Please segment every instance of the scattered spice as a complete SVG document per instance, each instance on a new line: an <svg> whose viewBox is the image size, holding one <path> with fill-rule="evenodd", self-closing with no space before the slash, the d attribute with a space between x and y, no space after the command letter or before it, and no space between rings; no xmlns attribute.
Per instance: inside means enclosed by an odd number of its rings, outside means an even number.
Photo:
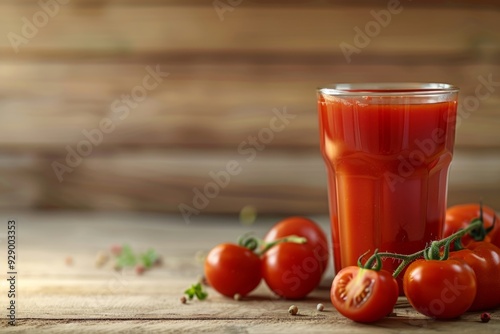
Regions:
<svg viewBox="0 0 500 334"><path fill-rule="evenodd" d="M111 251L116 254L115 268L131 267L136 266L136 273L141 274L146 270L158 265L161 261L160 257L154 249L150 249L145 252L146 253L138 254L135 253L129 245L119 246L121 251ZM112 246L116 249L118 249L118 246ZM143 269L137 269L141 267Z"/></svg>
<svg viewBox="0 0 500 334"><path fill-rule="evenodd" d="M294 305L291 305L288 310L288 312L292 315L296 315L298 312L298 307Z"/></svg>
<svg viewBox="0 0 500 334"><path fill-rule="evenodd" d="M113 244L115 245L112 245L110 249L111 253L115 256L119 256L121 254L122 250L122 246L117 244Z"/></svg>
<svg viewBox="0 0 500 334"><path fill-rule="evenodd" d="M157 255L157 257L154 262L153 265L155 267L159 267L163 265L163 260L161 256L159 255Z"/></svg>
<svg viewBox="0 0 500 334"><path fill-rule="evenodd" d="M207 279L206 276L203 275L199 277L198 282L205 286L207 286L207 287L211 285L209 284Z"/></svg>
<svg viewBox="0 0 500 334"><path fill-rule="evenodd" d="M162 259L160 255L158 255L154 249L149 249L143 253L135 253L130 246L126 245L113 244L107 251L100 251L97 255L95 263L95 266L99 268L104 266L110 259L112 255L114 258L114 262L111 267L118 272L128 267L133 269L137 275L141 275L146 271L154 267L158 267L162 265ZM72 259L66 258L66 265L72 265Z"/></svg>
<svg viewBox="0 0 500 334"><path fill-rule="evenodd" d="M65 260L65 264L68 266L72 266L73 264L73 258L71 256L67 256Z"/></svg>
<svg viewBox="0 0 500 334"><path fill-rule="evenodd" d="M490 321L491 317L490 313L486 312L485 312L481 314L481 322L486 323Z"/></svg>
<svg viewBox="0 0 500 334"><path fill-rule="evenodd" d="M187 300L185 296L181 296L180 298L180 302L183 304L186 304Z"/></svg>
<svg viewBox="0 0 500 334"><path fill-rule="evenodd" d="M242 297L239 293L236 293L233 297L233 298L235 301L239 301L243 298Z"/></svg>
<svg viewBox="0 0 500 334"><path fill-rule="evenodd" d="M109 255L105 252L102 251L98 253L96 258L95 265L97 268L101 268L103 266L107 263L109 259Z"/></svg>
<svg viewBox="0 0 500 334"><path fill-rule="evenodd" d="M136 265L135 270L135 271L137 275L141 275L145 272L146 268L143 265L140 264Z"/></svg>
<svg viewBox="0 0 500 334"><path fill-rule="evenodd" d="M317 304L317 311L321 311L320 312L324 310L324 305L322 303L318 303L320 304Z"/></svg>

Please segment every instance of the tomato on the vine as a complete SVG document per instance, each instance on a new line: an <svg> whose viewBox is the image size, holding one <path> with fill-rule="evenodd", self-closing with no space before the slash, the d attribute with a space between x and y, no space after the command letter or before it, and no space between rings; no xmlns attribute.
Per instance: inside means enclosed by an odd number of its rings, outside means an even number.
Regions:
<svg viewBox="0 0 500 334"><path fill-rule="evenodd" d="M315 251L307 243L303 244L284 242L274 246L264 253L262 260L262 274L265 281L268 286L273 292L282 297L290 299L300 299L305 297L319 285L324 269L322 265L315 256Z"/></svg>
<svg viewBox="0 0 500 334"><path fill-rule="evenodd" d="M403 279L403 285L406 296L411 305L419 312L430 317L440 319L445 319L456 318L468 310L472 304L476 295L476 277L472 268L462 260L452 259L446 260L417 260L409 265Z"/></svg>
<svg viewBox="0 0 500 334"><path fill-rule="evenodd" d="M252 251L244 247L233 244L225 243L217 246L210 251L206 258L204 266L205 275L208 282L215 290L224 295L232 298L237 294L244 296L254 290L259 284L262 278L261 269L261 259Z"/></svg>
<svg viewBox="0 0 500 334"><path fill-rule="evenodd" d="M446 213L443 234L443 238L447 237L461 229L465 228L475 219L479 218L481 214L481 204L474 204L465 204L457 205L447 208ZM482 206L484 228L489 230L495 220L495 225L485 238L484 241L493 242L496 246L500 247L500 221L494 210L490 207L483 205ZM468 234L462 237L462 244L466 246L475 240Z"/></svg>
<svg viewBox="0 0 500 334"><path fill-rule="evenodd" d="M398 285L396 281L388 271L382 270L377 271L370 269L366 269L355 266L350 266L344 268L337 273L333 281L330 293L331 301L334 306L341 314L350 319L359 322L373 322L381 319L390 314L396 303L399 293Z"/></svg>
<svg viewBox="0 0 500 334"><path fill-rule="evenodd" d="M295 235L301 237L305 237L307 240L307 245L314 250L314 258L321 264L323 271L327 269L329 258L329 251L327 238L320 226L319 226L313 221L307 218L298 216L293 216L284 219L273 226L266 235L264 239L265 242L269 242L291 235Z"/></svg>
<svg viewBox="0 0 500 334"><path fill-rule="evenodd" d="M477 284L477 292L475 298L468 311L484 310L494 308L500 305L500 249L493 244L486 242L472 242L464 249L450 253L449 259L460 259L466 262L475 272Z"/></svg>

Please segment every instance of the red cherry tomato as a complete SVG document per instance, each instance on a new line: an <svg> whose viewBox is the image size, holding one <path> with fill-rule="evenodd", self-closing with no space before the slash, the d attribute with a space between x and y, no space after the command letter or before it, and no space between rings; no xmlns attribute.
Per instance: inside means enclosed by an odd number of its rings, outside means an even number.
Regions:
<svg viewBox="0 0 500 334"><path fill-rule="evenodd" d="M447 237L461 229L462 229L468 226L472 220L480 217L480 204L463 204L450 207L446 211L446 215L443 233L443 238ZM482 205L483 213L483 217L484 227L487 229L493 225L494 218L496 221L493 230L489 232L484 241L492 242L498 247L500 247L500 224L499 217L497 216L492 208ZM465 247L470 243L474 241L469 234L462 237L462 242Z"/></svg>
<svg viewBox="0 0 500 334"><path fill-rule="evenodd" d="M321 262L318 262L314 249L305 244L300 244L288 242L284 242L276 245L268 250L262 257L262 275L269 288L279 296L290 299L300 299L305 297L318 286L321 280L323 269Z"/></svg>
<svg viewBox="0 0 500 334"><path fill-rule="evenodd" d="M399 293L398 285L396 281L389 272L383 270L377 271L370 269L365 269L354 266L350 266L344 268L338 272L333 281L330 294L332 304L341 314L350 319L359 322L373 322L381 319L389 314L393 309L396 303Z"/></svg>
<svg viewBox="0 0 500 334"><path fill-rule="evenodd" d="M404 291L411 305L419 312L430 317L440 319L449 319L458 317L469 309L473 302L476 295L476 278L473 269L462 260L452 259L442 261L436 260L417 260L409 265L403 279L403 283Z"/></svg>
<svg viewBox="0 0 500 334"><path fill-rule="evenodd" d="M326 236L322 229L313 221L304 217L295 216L293 217L289 217L279 222L270 229L264 239L267 242L273 241L280 238L292 235L295 235L307 238L307 245L313 249L315 258L321 265L323 273L328 266L329 256L329 250Z"/></svg>
<svg viewBox="0 0 500 334"><path fill-rule="evenodd" d="M235 294L246 295L255 289L259 284L262 278L261 269L261 261L259 257L249 249L233 244L224 243L217 246L210 251L206 258L204 268L207 281L215 290L224 295L233 298Z"/></svg>
<svg viewBox="0 0 500 334"><path fill-rule="evenodd" d="M468 245L466 249L450 253L449 259L460 259L466 262L475 272L477 284L477 293L472 305L470 306L469 311L485 310L500 306L500 248L488 242L473 242Z"/></svg>

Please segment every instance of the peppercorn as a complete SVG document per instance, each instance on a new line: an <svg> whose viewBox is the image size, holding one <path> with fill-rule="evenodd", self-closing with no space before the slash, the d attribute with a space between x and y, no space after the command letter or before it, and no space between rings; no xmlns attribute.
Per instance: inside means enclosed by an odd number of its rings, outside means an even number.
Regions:
<svg viewBox="0 0 500 334"><path fill-rule="evenodd" d="M296 315L298 312L298 307L294 305L291 305L288 310L288 312L292 315Z"/></svg>
<svg viewBox="0 0 500 334"><path fill-rule="evenodd" d="M489 313L485 312L481 314L481 322L486 323L490 321L491 317L491 315Z"/></svg>

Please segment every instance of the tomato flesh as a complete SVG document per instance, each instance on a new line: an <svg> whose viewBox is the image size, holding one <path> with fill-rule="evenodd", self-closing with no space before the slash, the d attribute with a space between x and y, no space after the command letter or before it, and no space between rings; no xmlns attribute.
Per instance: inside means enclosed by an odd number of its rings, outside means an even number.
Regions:
<svg viewBox="0 0 500 334"><path fill-rule="evenodd" d="M399 294L398 284L389 272L383 270L377 271L369 269L364 269L354 266L349 266L341 270L335 277L332 283L330 295L332 303L339 313L352 320L359 322L373 322L381 319L389 314L393 309Z"/></svg>

